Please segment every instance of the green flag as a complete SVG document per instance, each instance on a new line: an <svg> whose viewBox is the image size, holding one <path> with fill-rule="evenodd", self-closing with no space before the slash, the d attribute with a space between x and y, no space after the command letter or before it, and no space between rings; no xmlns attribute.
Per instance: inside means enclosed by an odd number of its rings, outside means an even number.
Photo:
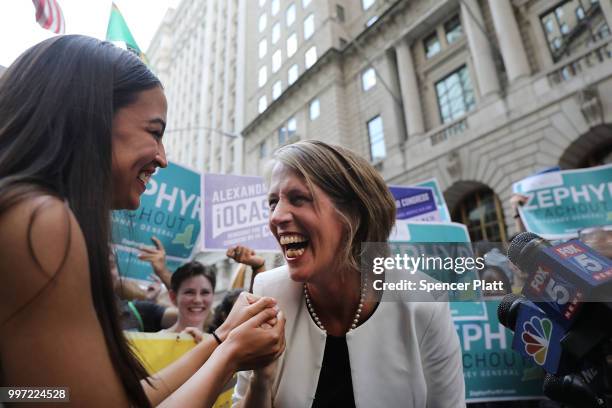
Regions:
<svg viewBox="0 0 612 408"><path fill-rule="evenodd" d="M134 53L146 62L146 58L143 52L141 51L131 33L121 13L115 3L113 2L108 26L106 36L106 40L115 44Z"/></svg>

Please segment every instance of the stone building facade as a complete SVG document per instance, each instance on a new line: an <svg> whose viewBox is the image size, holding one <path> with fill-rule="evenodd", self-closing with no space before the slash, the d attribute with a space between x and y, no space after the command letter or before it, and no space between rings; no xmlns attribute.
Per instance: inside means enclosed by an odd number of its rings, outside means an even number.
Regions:
<svg viewBox="0 0 612 408"><path fill-rule="evenodd" d="M506 240L515 232L509 204L512 183L547 167L577 168L611 161L612 141L612 6L611 0L397 0L337 0L254 0L249 5L246 26L246 110L244 136L245 174L261 174L274 149L297 140L313 138L343 145L370 159L390 184L407 185L435 176L443 191L454 221L467 223L473 239ZM310 34L308 18L314 15L314 34ZM307 55L313 47L317 50L314 58ZM280 36L272 32L280 23ZM297 78L290 70L297 64Z"/></svg>
<svg viewBox="0 0 612 408"><path fill-rule="evenodd" d="M242 170L242 140L239 133L244 124L243 114L244 96L244 32L245 0L182 0L177 9L169 9L155 35L147 52L152 68L163 82L168 100L168 122L165 141L169 159L202 172L227 173L241 174Z"/></svg>

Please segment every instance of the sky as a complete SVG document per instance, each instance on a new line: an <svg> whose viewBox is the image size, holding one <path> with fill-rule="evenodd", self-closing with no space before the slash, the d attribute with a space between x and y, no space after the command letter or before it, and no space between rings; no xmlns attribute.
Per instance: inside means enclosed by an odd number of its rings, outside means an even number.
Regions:
<svg viewBox="0 0 612 408"><path fill-rule="evenodd" d="M45 30L35 20L35 8L31 0L0 0L0 65L7 67L24 51L37 43L54 35L51 31ZM157 29L169 7L177 7L180 0L114 0L128 25L132 34L141 50L146 51ZM66 28L66 34L83 34L104 40L111 8L112 0L58 0L64 16Z"/></svg>

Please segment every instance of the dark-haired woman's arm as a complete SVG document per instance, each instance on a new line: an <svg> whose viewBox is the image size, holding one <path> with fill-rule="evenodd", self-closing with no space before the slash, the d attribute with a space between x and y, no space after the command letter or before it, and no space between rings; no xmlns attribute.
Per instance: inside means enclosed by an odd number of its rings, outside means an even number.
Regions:
<svg viewBox="0 0 612 408"><path fill-rule="evenodd" d="M265 341L280 342L277 338L278 334L273 331L265 331L256 327L250 329L246 324L253 319L261 319L265 322L271 319L275 326L275 330L280 330L275 317L277 313L274 307L276 303L273 298L258 298L252 294L241 293L228 317L215 333L223 342L220 346L212 336L208 336L195 347L175 362L162 370L154 376L150 377L153 387L142 381L146 393L153 405L156 405L170 396L172 401L177 398L169 395L189 380L199 391L205 388L201 381L208 382L213 389L216 380L221 380L219 392L235 370L236 365L244 366L253 358L247 352L257 355L269 347L274 350L275 344L266 345ZM226 369L230 372L229 378L225 381ZM284 332L282 332L282 342L284 345ZM263 365L266 356L261 356ZM198 372L198 377L191 378ZM214 396L213 403L217 396L218 392Z"/></svg>
<svg viewBox="0 0 612 408"><path fill-rule="evenodd" d="M76 406L106 406L121 407L129 405L128 397L110 357L103 331L94 308L91 292L88 258L84 238L73 214L61 200L47 196L37 196L25 200L0 215L0 356L3 374L3 386L70 387L70 403Z"/></svg>
<svg viewBox="0 0 612 408"><path fill-rule="evenodd" d="M204 365L184 384L175 392L162 402L161 407L180 407L193 405L196 400L199 406L212 406L224 386L236 371L260 367L269 363L279 357L284 350L284 329L285 319L279 311L276 324L271 327L265 323L275 318L276 314L273 309L267 308L231 331L228 337L215 351Z"/></svg>

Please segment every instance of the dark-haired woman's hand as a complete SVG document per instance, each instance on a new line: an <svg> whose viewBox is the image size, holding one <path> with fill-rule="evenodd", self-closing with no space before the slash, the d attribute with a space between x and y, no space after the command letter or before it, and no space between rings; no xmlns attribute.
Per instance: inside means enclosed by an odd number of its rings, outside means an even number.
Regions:
<svg viewBox="0 0 612 408"><path fill-rule="evenodd" d="M271 309L273 313L269 324L274 326L277 311L273 308L276 306L276 300L269 297L262 297L262 298L246 292L241 292L228 316L224 322L215 332L221 340L225 340L227 337L230 331L259 313L266 309Z"/></svg>
<svg viewBox="0 0 612 408"><path fill-rule="evenodd" d="M245 370L261 368L268 366L272 363L284 352L285 346L285 319L281 310L277 315L275 309L267 308L262 311L237 327L230 332L227 339L222 345L233 357L237 370ZM277 322L272 326L268 324L272 318Z"/></svg>

